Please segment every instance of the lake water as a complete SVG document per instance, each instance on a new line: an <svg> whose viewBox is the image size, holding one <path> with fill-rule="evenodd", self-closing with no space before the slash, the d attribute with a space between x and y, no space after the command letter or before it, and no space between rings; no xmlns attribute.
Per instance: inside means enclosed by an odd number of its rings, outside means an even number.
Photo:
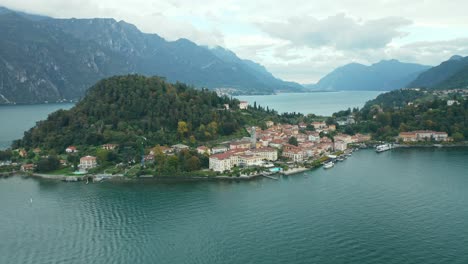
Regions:
<svg viewBox="0 0 468 264"><path fill-rule="evenodd" d="M275 95L253 96L238 96L237 99L248 101L252 106L255 101L262 106L271 108L276 110L280 113L287 112L300 112L306 114L312 113L318 115L330 116L332 114L341 110L345 110L349 107L352 108L357 107L361 108L369 100L373 99L383 92L378 91L344 91L340 92L324 92L302 93L286 93Z"/></svg>
<svg viewBox="0 0 468 264"><path fill-rule="evenodd" d="M66 183L15 177L0 180L0 263L16 264L69 263L271 263L349 263L464 264L468 263L468 149L399 149L377 154L370 150L362 150L329 170L319 169L274 181L269 179L247 182L156 183L150 181L130 183L100 183L86 185L82 183Z"/></svg>
<svg viewBox="0 0 468 264"><path fill-rule="evenodd" d="M27 105L22 105L0 106L0 150L10 146L12 141L21 138L24 132L34 126L37 121L46 119L49 114L59 109L70 109L75 104L68 103L64 103L60 104L49 104Z"/></svg>

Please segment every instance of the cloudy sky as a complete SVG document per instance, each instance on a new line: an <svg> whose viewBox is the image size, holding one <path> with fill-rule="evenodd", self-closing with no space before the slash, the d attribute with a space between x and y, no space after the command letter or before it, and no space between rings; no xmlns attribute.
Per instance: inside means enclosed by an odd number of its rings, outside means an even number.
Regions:
<svg viewBox="0 0 468 264"><path fill-rule="evenodd" d="M226 0L222 1L208 0L191 1L175 0L43 0L0 0L0 5L18 10L62 18L74 17L78 18L109 17L135 24L142 32L156 33L169 40L175 40L183 37L203 45L219 45L232 50L242 58L250 59L265 65L274 75L283 79L305 83L313 83L335 68L350 62L369 64L385 59L397 59L401 61L435 65L455 54L468 56L468 1L464 0L336 0L322 1L310 0L306 1L290 0Z"/></svg>

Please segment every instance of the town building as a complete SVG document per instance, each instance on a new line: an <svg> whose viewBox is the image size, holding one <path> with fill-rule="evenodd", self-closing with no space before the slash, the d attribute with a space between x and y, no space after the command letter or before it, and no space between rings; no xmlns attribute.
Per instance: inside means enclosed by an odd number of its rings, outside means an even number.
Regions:
<svg viewBox="0 0 468 264"><path fill-rule="evenodd" d="M243 110L248 109L248 105L249 105L247 101L240 101L239 108L239 109Z"/></svg>
<svg viewBox="0 0 468 264"><path fill-rule="evenodd" d="M264 148L260 148L249 150L248 152L253 154L262 158L262 160L275 161L278 159L278 152L276 149L268 147Z"/></svg>
<svg viewBox="0 0 468 264"><path fill-rule="evenodd" d="M77 148L74 146L70 146L66 148L65 151L67 153L75 153L77 152Z"/></svg>
<svg viewBox="0 0 468 264"><path fill-rule="evenodd" d="M188 150L189 148L189 146L182 144L178 144L171 146L174 150L175 152L179 152L184 150Z"/></svg>
<svg viewBox="0 0 468 264"><path fill-rule="evenodd" d="M433 140L436 141L448 141L448 134L445 132L441 132L426 130L419 130L421 131L401 132L399 135L399 139L403 141L404 142L408 142L427 141Z"/></svg>
<svg viewBox="0 0 468 264"><path fill-rule="evenodd" d="M247 149L251 147L251 142L249 141L235 141L230 143L230 147L228 147L232 150L237 149Z"/></svg>
<svg viewBox="0 0 468 264"><path fill-rule="evenodd" d="M21 148L18 152L19 156L23 158L27 157L28 154L26 150L22 149Z"/></svg>
<svg viewBox="0 0 468 264"><path fill-rule="evenodd" d="M93 168L95 168L97 165L97 161L96 157L92 156L83 156L85 157L81 157L80 160L79 168L82 170L87 170Z"/></svg>
<svg viewBox="0 0 468 264"><path fill-rule="evenodd" d="M198 153L203 155L206 154L210 155L211 151L208 147L204 146L199 146L198 148L197 146L197 151Z"/></svg>
<svg viewBox="0 0 468 264"><path fill-rule="evenodd" d="M325 122L312 122L312 126L313 126L315 130L321 130L327 128L327 126Z"/></svg>
<svg viewBox="0 0 468 264"><path fill-rule="evenodd" d="M116 144L103 144L102 147L102 149L108 150L112 150L116 149L118 145Z"/></svg>
<svg viewBox="0 0 468 264"><path fill-rule="evenodd" d="M266 148L262 149L236 149L227 151L227 152L215 154L210 156L209 161L209 168L214 171L221 172L225 171L230 170L235 166L259 166L263 164L264 160L273 161L277 160L277 150L270 148Z"/></svg>
<svg viewBox="0 0 468 264"><path fill-rule="evenodd" d="M35 167L35 165L33 164L23 164L20 169L21 171L26 172L33 171Z"/></svg>
<svg viewBox="0 0 468 264"><path fill-rule="evenodd" d="M223 153L227 151L228 151L228 147L221 145L220 146L216 146L212 148L211 153L214 154Z"/></svg>
<svg viewBox="0 0 468 264"><path fill-rule="evenodd" d="M295 162L300 162L304 160L304 151L299 147L292 145L288 144L284 144L283 147L283 151L282 156L290 159Z"/></svg>
<svg viewBox="0 0 468 264"><path fill-rule="evenodd" d="M274 124L274 122L272 121L266 121L265 123L268 128L272 127Z"/></svg>
<svg viewBox="0 0 468 264"><path fill-rule="evenodd" d="M338 140L337 142L335 139L334 146L335 151L343 151L347 149L347 143L344 141Z"/></svg>
<svg viewBox="0 0 468 264"><path fill-rule="evenodd" d="M221 153L215 154L210 156L209 161L209 169L214 170L212 171L223 172L229 170L231 170L232 167L231 162L231 157L230 153Z"/></svg>

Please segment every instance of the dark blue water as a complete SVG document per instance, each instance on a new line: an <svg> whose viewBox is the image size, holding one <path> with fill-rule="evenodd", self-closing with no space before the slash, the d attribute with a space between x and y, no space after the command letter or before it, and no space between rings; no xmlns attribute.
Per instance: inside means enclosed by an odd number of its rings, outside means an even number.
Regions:
<svg viewBox="0 0 468 264"><path fill-rule="evenodd" d="M372 151L361 151L329 170L320 169L274 181L268 179L250 182L228 183L171 183L137 182L88 184L45 181L16 177L0 180L0 263L243 263L464 263L468 263L468 149L405 149L376 154Z"/></svg>
<svg viewBox="0 0 468 264"><path fill-rule="evenodd" d="M23 136L24 132L28 130L35 125L38 121L46 119L49 114L60 109L70 109L75 104L69 103L53 103L51 104L25 105L16 105L0 106L0 149L8 148L13 140L19 139Z"/></svg>

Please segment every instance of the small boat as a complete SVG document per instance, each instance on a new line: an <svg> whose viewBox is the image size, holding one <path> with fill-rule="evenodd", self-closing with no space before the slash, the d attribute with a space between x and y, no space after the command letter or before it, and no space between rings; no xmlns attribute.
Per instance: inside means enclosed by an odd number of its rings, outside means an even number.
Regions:
<svg viewBox="0 0 468 264"><path fill-rule="evenodd" d="M336 160L341 162L345 160L345 158L344 158L340 156L341 157L336 158L338 159Z"/></svg>
<svg viewBox="0 0 468 264"><path fill-rule="evenodd" d="M390 144L381 144L383 145L378 145L375 150L376 150L377 153L383 152L388 150L392 149L392 145Z"/></svg>
<svg viewBox="0 0 468 264"><path fill-rule="evenodd" d="M334 163L330 161L331 162L328 162L323 165L324 169L328 169L333 167L334 165Z"/></svg>

